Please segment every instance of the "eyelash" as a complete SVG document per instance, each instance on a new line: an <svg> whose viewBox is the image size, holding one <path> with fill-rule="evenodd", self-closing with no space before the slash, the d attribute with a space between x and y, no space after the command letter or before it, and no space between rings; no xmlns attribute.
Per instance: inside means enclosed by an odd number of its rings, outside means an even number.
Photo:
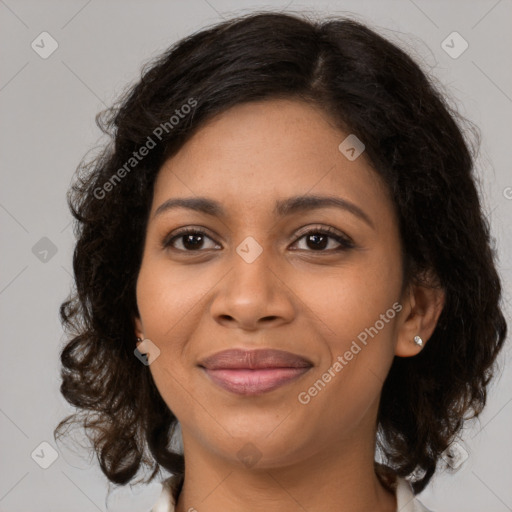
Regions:
<svg viewBox="0 0 512 512"><path fill-rule="evenodd" d="M313 228L303 233L293 242L294 244L308 235L315 234L325 235L333 239L340 244L340 247L326 250L322 249L316 251L314 250L309 250L306 252L323 253L330 253L348 250L354 248L354 244L350 238L341 235L331 227L323 227L321 228ZM189 250L177 249L171 246L175 240L188 235L202 235L213 240L207 233L195 228L184 228L173 233L169 236L165 237L162 243L162 248L167 249L169 248L184 253L193 253L204 252L206 249Z"/></svg>

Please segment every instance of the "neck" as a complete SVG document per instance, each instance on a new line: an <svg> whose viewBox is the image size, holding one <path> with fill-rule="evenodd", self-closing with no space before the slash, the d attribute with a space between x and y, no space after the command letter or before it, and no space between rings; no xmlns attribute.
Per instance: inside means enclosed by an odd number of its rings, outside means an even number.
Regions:
<svg viewBox="0 0 512 512"><path fill-rule="evenodd" d="M273 512L315 510L327 512L357 512L369 510L376 512L396 512L396 496L382 485L374 470L374 447L369 443L363 444L351 438L340 444L335 451L330 445L307 458L285 466L248 468L207 451L184 436L185 458L186 462L184 483L176 507L176 512L198 511L203 512L217 511L232 512L243 510L247 512Z"/></svg>

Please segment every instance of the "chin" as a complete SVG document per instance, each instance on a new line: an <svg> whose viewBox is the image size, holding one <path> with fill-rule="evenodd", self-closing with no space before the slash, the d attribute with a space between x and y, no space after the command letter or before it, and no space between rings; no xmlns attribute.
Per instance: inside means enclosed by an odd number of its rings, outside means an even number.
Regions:
<svg viewBox="0 0 512 512"><path fill-rule="evenodd" d="M244 418L245 426L237 425L232 426L228 423L221 423L229 434L225 432L224 438L212 440L212 444L216 443L215 451L221 453L228 459L249 469L254 468L260 469L280 467L292 464L304 457L305 446L312 446L312 442L304 436L304 432L299 424L287 424L281 420L274 422L263 421L257 422L253 419L252 424Z"/></svg>

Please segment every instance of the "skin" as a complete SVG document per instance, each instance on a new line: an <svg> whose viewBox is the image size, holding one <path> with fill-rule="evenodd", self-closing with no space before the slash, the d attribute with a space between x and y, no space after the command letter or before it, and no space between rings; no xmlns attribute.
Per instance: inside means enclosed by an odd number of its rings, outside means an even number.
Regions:
<svg viewBox="0 0 512 512"><path fill-rule="evenodd" d="M151 340L161 352L149 367L158 390L181 424L186 465L184 486L175 511L305 511L396 511L396 497L381 485L373 469L377 411L382 385L395 356L413 357L422 349L412 342L415 334L427 341L434 329L445 299L442 291L416 286L402 287L401 242L393 204L382 182L363 154L351 162L337 148L346 137L320 109L302 101L281 99L240 104L207 122L160 170L155 185L142 262L137 283L139 317L135 319L137 337ZM228 348L277 348L307 357L315 365L302 377L270 392L255 396L239 396L217 387L197 365L200 359ZM371 326L398 301L403 307L307 405L298 402L298 393L308 390L365 329ZM369 218L373 227L346 209L332 207L301 211L280 218L273 212L275 201L293 196L314 194L340 197L358 206ZM157 208L169 199L202 196L221 202L226 216L219 217L181 207L155 215ZM165 249L161 241L180 228L189 226L205 232L195 252L179 237ZM355 247L343 250L334 238L329 238L327 247L303 233L329 227L350 238ZM263 251L249 264L235 250L248 236L255 239ZM255 464L239 457L238 451L255 453Z"/></svg>

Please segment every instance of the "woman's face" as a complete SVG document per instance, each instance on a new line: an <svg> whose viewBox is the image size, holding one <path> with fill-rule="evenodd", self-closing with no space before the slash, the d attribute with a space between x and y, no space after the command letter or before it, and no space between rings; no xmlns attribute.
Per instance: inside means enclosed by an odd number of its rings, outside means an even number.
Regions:
<svg viewBox="0 0 512 512"><path fill-rule="evenodd" d="M151 341L161 351L149 368L161 395L180 422L186 451L193 448L238 464L258 463L261 468L289 464L321 452L333 453L349 444L360 451L362 438L373 439L379 395L394 356L407 341L401 339L402 314L402 263L398 226L389 194L362 154L350 150L350 139L339 147L349 134L336 129L319 109L297 100L270 100L238 105L204 125L162 168L156 180L141 268L137 283L137 335ZM284 361L273 356L259 361L265 368L250 367L258 358L221 358L204 367L206 358L228 349L275 349L296 355ZM175 199L190 199L189 207L170 205ZM200 235L179 235L181 229L188 227ZM339 204L323 202L322 198L335 198ZM297 201L314 196L317 200Z"/></svg>

